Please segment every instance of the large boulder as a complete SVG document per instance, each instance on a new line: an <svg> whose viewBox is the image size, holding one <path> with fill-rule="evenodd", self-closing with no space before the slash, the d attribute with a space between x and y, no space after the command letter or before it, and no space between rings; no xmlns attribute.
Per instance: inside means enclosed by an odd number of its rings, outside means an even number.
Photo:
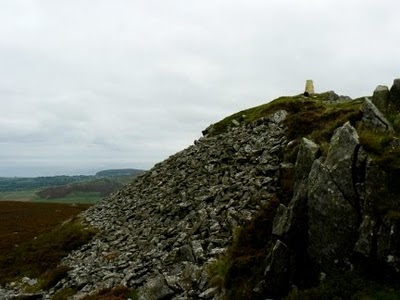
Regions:
<svg viewBox="0 0 400 300"><path fill-rule="evenodd" d="M365 98L365 101L362 109L363 113L363 116L362 120L363 126L375 132L387 132L391 133L394 132L393 127L390 123L372 102L367 98Z"/></svg>
<svg viewBox="0 0 400 300"><path fill-rule="evenodd" d="M363 215L363 219L359 229L359 236L356 244L354 250L362 254L365 258L377 259L383 265L388 265L394 268L398 273L400 270L400 212L386 208L386 212L383 212L384 207L393 205L392 209L395 209L395 203L398 198L398 194L393 191L393 185L397 185L394 177L397 173L391 174L382 169L382 167L372 160L368 159L365 170L365 182L362 194L362 200L361 210ZM377 215L378 208L382 213Z"/></svg>
<svg viewBox="0 0 400 300"><path fill-rule="evenodd" d="M147 281L146 285L142 288L139 300L156 300L169 299L174 293L167 284L167 283L163 275L159 275L159 276L153 278Z"/></svg>
<svg viewBox="0 0 400 300"><path fill-rule="evenodd" d="M330 145L324 165L329 172L332 181L336 184L346 200L354 207L358 206L357 200L358 196L354 186L352 169L354 161L357 157L357 154L360 149L358 134L353 126L347 121L342 127L336 129L331 139Z"/></svg>
<svg viewBox="0 0 400 300"><path fill-rule="evenodd" d="M290 273L290 252L286 244L285 244L279 240L277 240L271 252L267 258L267 266L264 272L265 278L264 288L264 292L269 295L276 297L280 297L284 295L288 290L290 286L290 279L289 281Z"/></svg>
<svg viewBox="0 0 400 300"><path fill-rule="evenodd" d="M377 233L377 257L380 261L385 262L394 268L398 273L400 270L400 216L398 212L396 213L393 212L386 215L383 219L383 221Z"/></svg>
<svg viewBox="0 0 400 300"><path fill-rule="evenodd" d="M301 184L307 179L313 163L317 156L320 151L320 147L312 141L306 138L303 138L301 143L299 149L295 165L295 187L294 189L296 194Z"/></svg>
<svg viewBox="0 0 400 300"><path fill-rule="evenodd" d="M389 88L386 86L381 85L377 86L373 94L372 101L376 106L377 108L383 112L386 112L388 107L389 99Z"/></svg>
<svg viewBox="0 0 400 300"><path fill-rule="evenodd" d="M396 79L395 78L393 85L390 90L389 99L389 109L393 111L400 111L400 78Z"/></svg>
<svg viewBox="0 0 400 300"><path fill-rule="evenodd" d="M309 229L309 240L308 251L311 259L320 266L324 272L329 272L333 267L345 265L357 239L357 232L360 221L360 216L357 192L353 183L353 163L357 156L357 152L360 148L359 146L357 133L350 123L346 123L341 127L336 130L331 140L331 144L326 159L321 159L315 160L312 166L308 181L308 207Z"/></svg>
<svg viewBox="0 0 400 300"><path fill-rule="evenodd" d="M304 221L307 197L307 188L308 176L310 172L312 164L317 157L320 151L319 146L312 141L306 138L303 138L299 148L297 159L295 165L294 174L295 178L294 185L294 196L287 207L281 204L278 208L276 216L273 225L273 234L282 237L288 238L305 228L304 224L305 220Z"/></svg>

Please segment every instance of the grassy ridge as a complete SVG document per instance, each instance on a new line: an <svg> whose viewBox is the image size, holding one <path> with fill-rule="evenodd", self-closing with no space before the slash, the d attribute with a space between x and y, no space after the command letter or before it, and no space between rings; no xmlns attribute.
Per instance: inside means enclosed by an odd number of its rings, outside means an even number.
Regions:
<svg viewBox="0 0 400 300"><path fill-rule="evenodd" d="M29 190L40 189L52 186L59 186L69 184L74 182L78 182L92 178L94 176L53 176L49 177L24 178L10 178L0 177L0 192L5 192L24 191Z"/></svg>

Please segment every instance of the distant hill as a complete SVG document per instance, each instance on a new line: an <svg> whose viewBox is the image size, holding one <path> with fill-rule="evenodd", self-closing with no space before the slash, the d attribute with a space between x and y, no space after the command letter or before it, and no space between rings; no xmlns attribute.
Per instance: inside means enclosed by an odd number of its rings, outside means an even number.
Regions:
<svg viewBox="0 0 400 300"><path fill-rule="evenodd" d="M99 172L94 175L85 176L81 175L75 176L56 176L29 178L0 178L0 201L23 201L46 202L71 203L95 203L132 181L134 177L145 172L144 170L132 169L113 169L109 170L104 170Z"/></svg>
<svg viewBox="0 0 400 300"><path fill-rule="evenodd" d="M107 170L104 170L100 171L95 174L96 177L108 177L127 176L131 176L143 174L145 171L146 170L134 169L111 169Z"/></svg>
<svg viewBox="0 0 400 300"><path fill-rule="evenodd" d="M100 179L95 179L83 182L79 182L62 186L50 187L36 193L42 198L48 199L52 199L63 198L71 194L76 193L97 193L99 197L104 197L108 195L122 187L123 185L122 183L115 180L105 178Z"/></svg>
<svg viewBox="0 0 400 300"><path fill-rule="evenodd" d="M79 175L77 176L54 176L42 177L30 178L8 177L0 177L0 192L22 191L27 190L44 188L54 186L59 186L90 179L94 176L87 176Z"/></svg>

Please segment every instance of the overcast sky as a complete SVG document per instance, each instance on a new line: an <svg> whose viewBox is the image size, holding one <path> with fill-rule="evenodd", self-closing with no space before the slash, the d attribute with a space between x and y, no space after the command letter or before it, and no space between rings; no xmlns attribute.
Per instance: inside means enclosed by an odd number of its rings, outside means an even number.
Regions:
<svg viewBox="0 0 400 300"><path fill-rule="evenodd" d="M396 0L242 0L106 0L0 0L0 176L29 176L67 174L86 174L107 168L148 168L191 144L209 124L239 110L267 102L279 96L297 94L303 91L306 79L313 79L317 91L335 90L339 94L353 96L371 95L377 84L391 85L394 78L400 77L400 2Z"/></svg>

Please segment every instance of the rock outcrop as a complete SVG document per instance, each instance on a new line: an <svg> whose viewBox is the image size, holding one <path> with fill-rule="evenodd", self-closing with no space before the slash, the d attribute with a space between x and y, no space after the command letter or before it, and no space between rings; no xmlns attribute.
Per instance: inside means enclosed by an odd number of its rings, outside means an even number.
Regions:
<svg viewBox="0 0 400 300"><path fill-rule="evenodd" d="M400 112L400 78L396 79L395 79L389 93L389 109L391 109L393 111Z"/></svg>
<svg viewBox="0 0 400 300"><path fill-rule="evenodd" d="M392 133L394 132L393 127L390 123L384 116L380 110L367 98L366 97L363 107L363 119L362 121L364 126L369 129L376 132L385 132Z"/></svg>
<svg viewBox="0 0 400 300"><path fill-rule="evenodd" d="M388 87L383 85L378 85L373 94L372 101L380 111L385 112L387 111L389 102L389 89Z"/></svg>

